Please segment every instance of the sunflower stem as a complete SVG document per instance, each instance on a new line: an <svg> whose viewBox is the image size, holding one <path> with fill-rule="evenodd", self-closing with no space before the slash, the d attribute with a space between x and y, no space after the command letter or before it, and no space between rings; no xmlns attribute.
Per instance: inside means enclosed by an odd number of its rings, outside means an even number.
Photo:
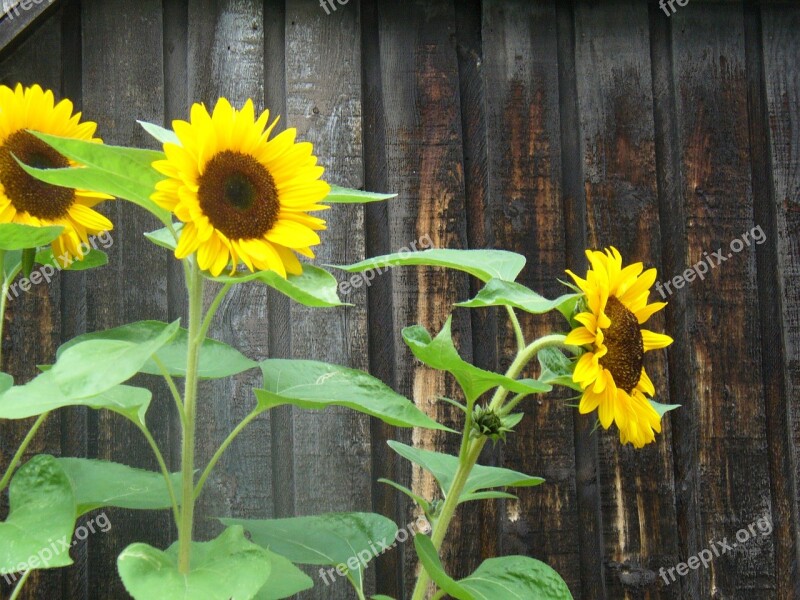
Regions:
<svg viewBox="0 0 800 600"><path fill-rule="evenodd" d="M514 330L517 343L518 352L522 352L526 345L525 337L519 320L512 306L506 306L506 308Z"/></svg>
<svg viewBox="0 0 800 600"><path fill-rule="evenodd" d="M51 413L47 412L39 416L34 423L19 447L7 469L0 482L0 492L2 492L8 485L18 465L21 461L28 447L35 436L39 429Z"/></svg>
<svg viewBox="0 0 800 600"><path fill-rule="evenodd" d="M434 525L431 536L431 540L436 550L439 551L447 533L465 486L486 442L487 438L470 439L471 431L471 420L468 415L462 440L462 449L459 456L459 465L450 488L446 491L445 501L440 514ZM564 345L565 335L553 334L538 339L521 349L505 374L509 378L516 379L529 362L544 348ZM424 600L430 580L428 573L423 569L418 577L411 600ZM510 391L502 387L497 387L489 405L489 410L500 411Z"/></svg>
<svg viewBox="0 0 800 600"><path fill-rule="evenodd" d="M197 396L199 352L203 341L200 335L202 324L203 280L195 258L189 257L187 268L187 286L189 297L189 324L187 362L183 408L184 412L182 450L182 489L181 518L179 526L179 571L185 575L191 571L191 550L194 516L194 472L196 417L196 400Z"/></svg>
<svg viewBox="0 0 800 600"><path fill-rule="evenodd" d="M10 286L13 281L19 273L21 269L21 262L13 267L10 273L6 274L5 269L5 263L6 251L0 249L0 273L2 273L2 297L0 297L0 370L2 370L2 344L4 332L5 319L5 315Z"/></svg>
<svg viewBox="0 0 800 600"><path fill-rule="evenodd" d="M10 600L17 600L25 584L30 576L34 570L30 569L25 571L15 587L13 592L9 599Z"/></svg>

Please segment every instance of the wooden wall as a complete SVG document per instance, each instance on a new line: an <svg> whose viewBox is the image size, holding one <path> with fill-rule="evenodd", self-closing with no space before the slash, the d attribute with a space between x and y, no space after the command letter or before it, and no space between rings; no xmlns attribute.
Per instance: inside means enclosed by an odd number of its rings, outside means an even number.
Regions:
<svg viewBox="0 0 800 600"><path fill-rule="evenodd" d="M555 398L527 403L528 416L507 446L489 447L482 461L544 476L547 484L520 492L520 500L466 505L445 553L455 575L465 575L486 557L517 552L544 559L563 574L577 599L800 599L798 499L800 421L800 3L690 2L670 16L645 1L572 2L565 0L352 0L328 14L315 0L62 0L56 10L0 54L0 82L39 82L74 100L111 144L153 145L134 120L166 123L185 116L190 102L253 98L314 144L332 183L400 193L389 204L332 209L319 262L342 263L397 250L427 235L440 247L512 249L529 258L520 280L549 296L560 294L564 269L585 270L584 248L616 245L626 258L657 266L663 282L759 225L767 241L745 248L700 280L676 291L654 325L676 338L669 350L647 356L660 401L684 405L668 417L657 443L635 452ZM212 536L218 527L202 516L270 517L338 510L376 510L405 525L413 514L406 501L374 479L388 475L430 493L433 482L389 453L385 441L392 438L454 452L456 441L439 433L397 431L344 409L313 413L283 408L254 423L226 454L201 501L200 536ZM415 363L399 336L400 327L419 322L438 331L453 304L477 291L474 280L432 269L406 269L349 293L350 309L312 312L258 286L238 288L226 301L213 335L241 348L249 357L309 357L368 369L445 423L455 424L456 412L434 398L453 393L454 382ZM34 364L51 361L58 344L80 333L147 318L170 320L185 314L181 274L169 256L140 236L157 223L129 204L106 204L115 227L110 266L86 274L70 273L12 303L4 345L5 367L21 381L34 375ZM129 542L142 540L164 547L175 535L168 515L109 511L113 529L77 545L73 569L36 575L26 598L114 599L127 597L116 574L115 557ZM157 466L137 431L110 415L71 409L51 418L32 451L106 458L149 469ZM487 368L502 369L509 364L514 338L500 312L457 310L453 325L462 354ZM207 459L232 426L250 410L255 374L204 387L199 457ZM658 574L766 515L775 525L771 535L738 547L668 586ZM408 598L416 561L407 544L368 570L372 588L398 598ZM177 420L163 387L148 418L174 466L179 448ZM27 424L0 424L0 463L7 463ZM353 597L343 581L302 596L330 600ZM525 317L523 323L530 336L559 322Z"/></svg>

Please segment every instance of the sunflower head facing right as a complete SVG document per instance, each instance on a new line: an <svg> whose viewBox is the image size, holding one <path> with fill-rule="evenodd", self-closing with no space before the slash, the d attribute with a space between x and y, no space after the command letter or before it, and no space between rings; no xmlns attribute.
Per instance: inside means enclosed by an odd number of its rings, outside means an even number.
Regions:
<svg viewBox="0 0 800 600"><path fill-rule="evenodd" d="M584 415L597 409L601 425L607 429L616 422L622 444L631 443L638 449L655 440L655 433L661 431L660 416L647 399L655 393L654 387L643 366L643 359L645 352L666 347L674 341L668 336L652 332L641 327L651 315L663 308L667 304L659 302L647 304L650 291L656 277L656 269L644 271L642 263L635 263L623 268L621 255L614 247L602 251L586 251L591 266L585 279L567 271L586 296L586 310L574 317L580 324L567 337L566 344L587 347L587 351L578 359L572 379L583 389L579 410Z"/></svg>
<svg viewBox="0 0 800 600"><path fill-rule="evenodd" d="M229 267L232 273L242 263L250 270L271 270L283 276L302 273L302 267L295 253L314 258L311 247L321 243L317 231L325 230L325 221L307 213L328 208L319 203L330 193L330 186L321 179L323 168L318 165L310 143L295 143L295 129L289 129L269 140L277 121L269 122L269 112L265 111L256 118L252 101L248 100L241 110L235 110L226 99L220 98L211 115L201 103L192 106L190 122L176 121L172 125L181 144L164 143L166 159L155 163L154 168L168 178L158 183L152 198L161 207L173 212L184 224L175 253L177 258L182 259L196 252L199 267L216 276Z"/></svg>

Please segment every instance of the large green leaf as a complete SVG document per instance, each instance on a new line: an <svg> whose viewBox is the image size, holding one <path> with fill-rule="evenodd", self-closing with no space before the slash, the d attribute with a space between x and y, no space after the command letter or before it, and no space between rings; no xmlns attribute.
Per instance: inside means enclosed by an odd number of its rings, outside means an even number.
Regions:
<svg viewBox="0 0 800 600"><path fill-rule="evenodd" d="M143 543L133 544L124 550L117 560L119 573L128 592L136 600L249 600L255 597L271 575L270 554L245 538L241 527L232 527L223 532L218 538L210 542L193 542L191 568L188 574L181 573L178 568L178 543L174 544L165 552Z"/></svg>
<svg viewBox="0 0 800 600"><path fill-rule="evenodd" d="M70 398L83 398L95 395L129 379L139 372L155 353L167 344L176 336L179 329L179 321L175 321L146 339L131 341L115 339L88 339L73 345L61 352L52 370L56 382L64 395Z"/></svg>
<svg viewBox="0 0 800 600"><path fill-rule="evenodd" d="M157 205L149 198L155 190L155 184L166 178L152 168L152 163L165 158L165 154L156 151L107 145L69 138L64 138L36 132L30 132L65 156L84 166L77 168L53 169L36 169L20 163L23 169L35 178L54 185L100 192L130 201L149 211L165 224L170 221L170 213Z"/></svg>
<svg viewBox="0 0 800 600"><path fill-rule="evenodd" d="M234 275L223 275L209 278L214 281L226 283L243 283L251 281L258 281L273 288L302 305L312 307L334 307L348 305L341 302L338 297L337 290L338 283L334 277L324 269L308 264L304 264L302 275L290 275L285 279L273 271L261 271L253 273L241 272Z"/></svg>
<svg viewBox="0 0 800 600"><path fill-rule="evenodd" d="M58 463L72 482L79 514L83 514L102 507L113 507L137 510L155 510L171 508L171 501L163 475L158 472L152 472L106 461L78 458L58 458ZM172 477L174 487L180 489L181 477L179 472Z"/></svg>
<svg viewBox="0 0 800 600"><path fill-rule="evenodd" d="M290 597L298 593L312 588L315 582L285 557L267 550L272 566L269 579L253 600L279 600Z"/></svg>
<svg viewBox="0 0 800 600"><path fill-rule="evenodd" d="M65 396L55 380L52 369L44 372L25 385L12 387L0 396L0 419L23 419L37 416L50 411L70 406L85 406L95 409L107 409L122 415L137 423L144 424L146 413L153 395L147 389L122 385L115 386L96 395L83 398L72 398Z"/></svg>
<svg viewBox="0 0 800 600"><path fill-rule="evenodd" d="M480 290L476 297L471 300L455 304L457 306L471 308L476 308L494 306L509 306L534 314L542 314L557 309L569 320L576 304L583 294L567 294L553 300L549 300L523 285L515 282L498 279L492 279Z"/></svg>
<svg viewBox="0 0 800 600"><path fill-rule="evenodd" d="M494 278L512 281L518 276L525 264L526 260L524 256L511 252L500 250L429 249L424 251L408 252L400 252L373 258L350 265L336 267L349 272L361 272L388 266L435 266L449 268L466 272L486 282Z"/></svg>
<svg viewBox="0 0 800 600"><path fill-rule="evenodd" d="M228 377L258 366L258 363L247 358L238 351L224 343L207 338L202 345L198 370L199 376L204 379L211 379ZM83 334L71 340L59 348L57 358L74 345L91 340L113 340L141 344L158 337L173 325L158 321L140 321L108 330ZM163 363L170 375L184 377L186 368L188 345L188 331L181 327L172 339L155 352L155 356ZM157 375L162 373L153 359L148 359L140 369L140 372Z"/></svg>
<svg viewBox="0 0 800 600"><path fill-rule="evenodd" d="M505 600L573 600L568 586L557 572L546 564L536 559L524 556L506 556L485 560L472 575L458 582L459 586L466 591L476 600L492 600L501 598Z"/></svg>
<svg viewBox="0 0 800 600"><path fill-rule="evenodd" d="M360 204L388 200L396 197L398 194L384 194L364 191L356 189L352 189L331 185L331 190L329 194L323 201L326 204L340 203L345 204L355 203Z"/></svg>
<svg viewBox="0 0 800 600"><path fill-rule="evenodd" d="M459 499L459 503L487 497L483 494L479 495L481 490L505 487L529 487L539 485L545 481L539 477L529 476L519 472L504 468L476 465L469 476ZM438 482L444 494L450 489L460 462L457 457L424 449L415 448L396 441L388 441L389 446L400 455L430 472Z"/></svg>
<svg viewBox="0 0 800 600"><path fill-rule="evenodd" d="M60 257L55 257L51 249L47 248L38 252L35 258L36 262L42 265L49 265L55 269L70 271L81 271L104 266L108 264L108 256L102 251L93 248L82 257L79 261L71 256L67 259L62 261Z"/></svg>
<svg viewBox="0 0 800 600"><path fill-rule="evenodd" d="M223 523L230 526L239 525L249 532L254 542L287 558L293 563L334 567L342 565L342 571L346 570L358 590L363 584L362 574L365 566L385 549L391 548L398 533L397 526L390 520L380 515L369 513L334 513L322 515L268 520L222 519Z"/></svg>
<svg viewBox="0 0 800 600"><path fill-rule="evenodd" d="M433 340L425 327L418 325L405 328L401 334L414 355L425 364L433 368L450 372L456 379L463 390L468 400L473 401L488 390L499 386L514 392L528 394L546 392L553 388L548 384L532 380L515 380L505 376L481 369L463 360L459 355L453 343L451 333L451 318L449 318L440 332Z"/></svg>
<svg viewBox="0 0 800 600"><path fill-rule="evenodd" d="M61 226L42 226L42 227L13 223L2 223L0 226L0 250L10 251L34 248L48 244L59 237L64 228Z"/></svg>
<svg viewBox="0 0 800 600"><path fill-rule="evenodd" d="M421 427L432 429L447 430L424 413L405 397L395 392L381 381L362 371L315 361L276 359L268 359L261 363L265 389L254 391L263 410L282 405L289 404L305 409L323 409L329 406L344 406L380 419L388 424L400 427Z"/></svg>
<svg viewBox="0 0 800 600"><path fill-rule="evenodd" d="M12 480L9 492L10 511L7 520L0 524L0 575L15 573L32 569L42 569L62 567L73 564L69 554L69 546L76 519L76 502L71 483L65 472L53 457L39 454L18 470Z"/></svg>

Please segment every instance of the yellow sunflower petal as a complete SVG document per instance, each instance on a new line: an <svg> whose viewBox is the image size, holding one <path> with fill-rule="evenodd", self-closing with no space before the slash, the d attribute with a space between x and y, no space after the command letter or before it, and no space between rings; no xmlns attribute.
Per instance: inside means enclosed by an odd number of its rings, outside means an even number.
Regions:
<svg viewBox="0 0 800 600"><path fill-rule="evenodd" d="M670 345L674 341L670 336L653 332L648 330L642 329L641 332L645 352L658 349L664 348Z"/></svg>

